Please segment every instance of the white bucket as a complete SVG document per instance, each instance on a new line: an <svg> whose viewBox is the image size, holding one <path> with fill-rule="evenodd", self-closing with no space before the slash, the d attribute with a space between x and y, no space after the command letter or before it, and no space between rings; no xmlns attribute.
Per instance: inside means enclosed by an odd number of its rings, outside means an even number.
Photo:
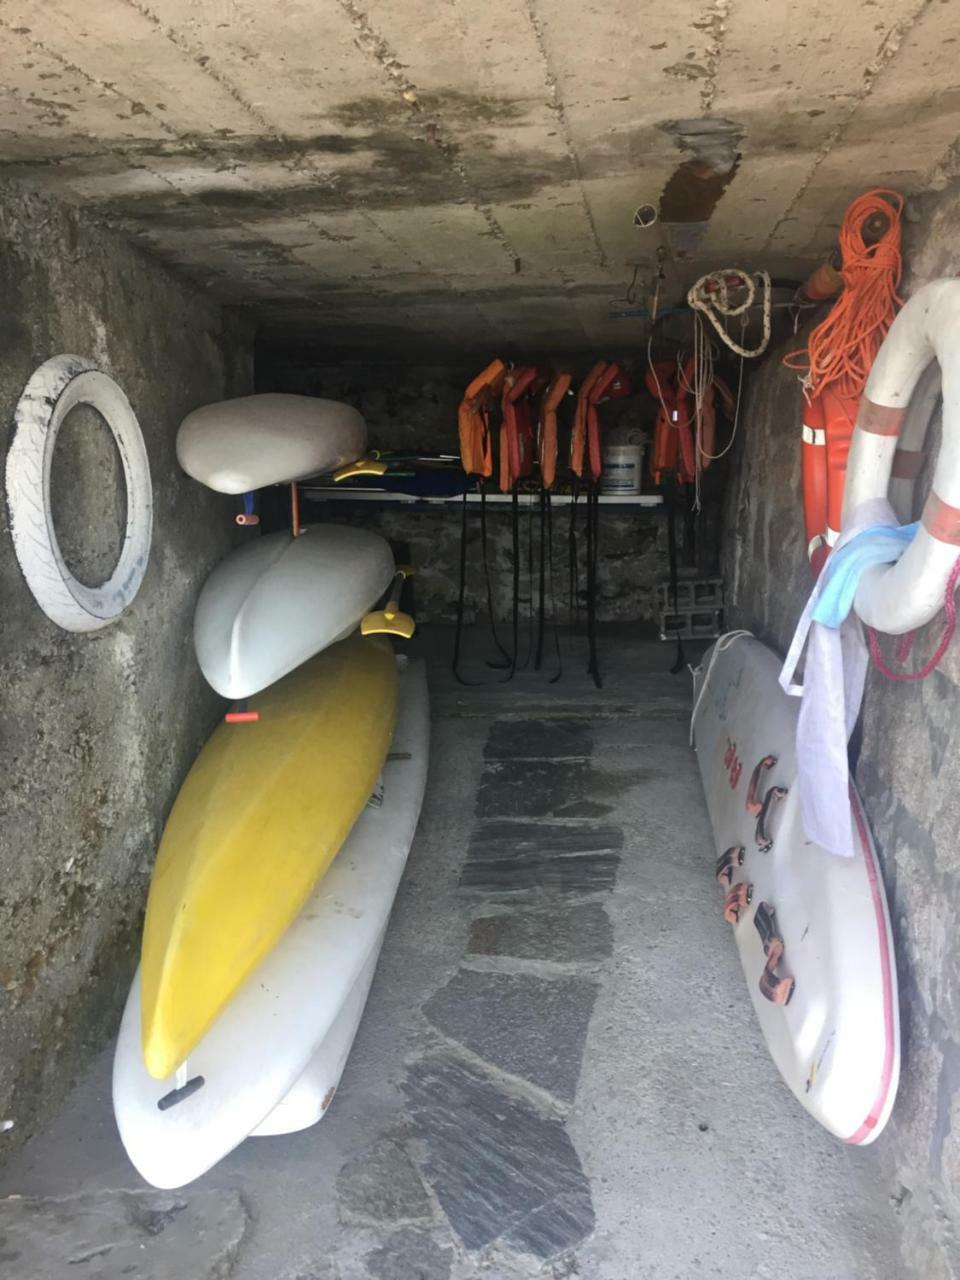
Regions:
<svg viewBox="0 0 960 1280"><path fill-rule="evenodd" d="M609 495L638 495L641 490L641 470L645 447L639 443L628 444L608 444L603 447L603 466L601 480L601 493Z"/></svg>

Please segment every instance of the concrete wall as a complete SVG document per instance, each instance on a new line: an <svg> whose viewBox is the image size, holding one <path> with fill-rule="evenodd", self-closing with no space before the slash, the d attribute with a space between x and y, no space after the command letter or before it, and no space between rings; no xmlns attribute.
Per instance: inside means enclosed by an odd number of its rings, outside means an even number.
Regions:
<svg viewBox="0 0 960 1280"><path fill-rule="evenodd" d="M960 843L960 645L955 641L937 672L920 684L895 684L872 669L867 683L857 775L881 856L897 940L904 1064L899 1095L888 1130L879 1141L879 1150L902 1231L902 1262L891 1261L891 1275L939 1280L960 1275L956 1233L960 1225ZM787 646L810 585L803 535L799 428L801 401L796 376L782 367L781 356L794 342L773 353L752 382L726 505L724 562L730 625L750 627L781 651ZM928 278L960 272L960 199L950 195L925 200L908 244L911 289ZM942 628L942 615L917 636L915 651L924 657L932 652Z"/></svg>
<svg viewBox="0 0 960 1280"><path fill-rule="evenodd" d="M0 816L0 1118L14 1124L0 1135L0 1159L54 1103L90 1054L113 1031L135 962L143 905L159 832L181 779L218 716L220 704L199 675L190 640L191 611L200 582L232 541L231 504L184 477L174 459L175 430L185 412L204 402L250 390L250 346L243 328L120 240L85 228L73 214L48 201L7 188L0 195L0 414L8 424L24 384L38 363L64 350L92 357L123 386L140 420L152 469L155 520L151 560L138 598L122 621L94 634L71 634L56 627L38 608L21 575L6 525L0 538L4 778ZM54 506L60 538L72 569L88 581L102 581L115 559L124 507L113 444L96 415L79 409L64 427L53 467Z"/></svg>

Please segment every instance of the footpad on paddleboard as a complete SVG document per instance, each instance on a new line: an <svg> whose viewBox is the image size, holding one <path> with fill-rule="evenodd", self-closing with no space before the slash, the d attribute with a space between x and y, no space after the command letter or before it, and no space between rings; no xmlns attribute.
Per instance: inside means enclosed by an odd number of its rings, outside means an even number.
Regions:
<svg viewBox="0 0 960 1280"><path fill-rule="evenodd" d="M205 1079L201 1074L190 1080L184 1085L171 1091L158 1100L157 1107L159 1111L166 1111L184 1101L205 1085Z"/></svg>

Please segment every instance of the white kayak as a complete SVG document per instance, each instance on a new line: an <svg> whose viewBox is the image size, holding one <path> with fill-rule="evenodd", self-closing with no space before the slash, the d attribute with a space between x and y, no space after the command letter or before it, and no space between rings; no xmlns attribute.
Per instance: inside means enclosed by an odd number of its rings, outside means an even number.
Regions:
<svg viewBox="0 0 960 1280"><path fill-rule="evenodd" d="M141 1045L139 972L135 975L122 1019L113 1070L113 1103L120 1135L131 1161L147 1181L164 1190L181 1186L199 1177L250 1135L288 1132L315 1122L328 1107L358 1026L394 899L418 821L426 779L429 738L429 706L423 662L401 660L398 724L384 769L382 803L368 806L305 908L263 964L241 988L180 1070L161 1081L146 1072Z"/></svg>
<svg viewBox="0 0 960 1280"><path fill-rule="evenodd" d="M799 1102L836 1137L860 1146L874 1141L889 1118L898 1086L900 1057L897 985L894 946L882 877L861 802L852 786L850 798L858 844L854 858L839 858L807 840L800 819L795 747L799 700L785 695L778 684L781 659L750 635L723 640L707 654L697 680L694 725L695 743L718 855L716 872L725 896L723 911L732 925L754 1007L774 1063Z"/></svg>
<svg viewBox="0 0 960 1280"><path fill-rule="evenodd" d="M176 445L178 461L186 473L210 488L226 494L238 494L279 483L290 482L337 469L364 456L367 442L366 424L361 414L352 406L336 401L291 394L265 393L209 404L187 414L179 428Z"/></svg>
<svg viewBox="0 0 960 1280"><path fill-rule="evenodd" d="M371 530L327 524L308 527L297 539L281 531L259 537L229 554L209 575L198 597L194 620L194 647L203 675L217 692L229 699L244 699L272 684L317 653L351 633L392 583L395 571L393 555L387 541Z"/></svg>

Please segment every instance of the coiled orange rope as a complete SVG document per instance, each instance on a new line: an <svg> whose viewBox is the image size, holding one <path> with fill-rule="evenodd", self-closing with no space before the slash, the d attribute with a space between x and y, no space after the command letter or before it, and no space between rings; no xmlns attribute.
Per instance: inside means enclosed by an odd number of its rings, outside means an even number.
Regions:
<svg viewBox="0 0 960 1280"><path fill-rule="evenodd" d="M791 352L782 363L805 374L802 383L811 397L830 387L840 396L856 399L861 395L876 354L902 301L897 292L901 277L901 217L904 200L900 192L877 188L862 195L849 206L844 217L839 238L842 262L843 291L823 322L811 333L807 351ZM887 223L885 231L873 244L865 242L864 227L879 216Z"/></svg>

